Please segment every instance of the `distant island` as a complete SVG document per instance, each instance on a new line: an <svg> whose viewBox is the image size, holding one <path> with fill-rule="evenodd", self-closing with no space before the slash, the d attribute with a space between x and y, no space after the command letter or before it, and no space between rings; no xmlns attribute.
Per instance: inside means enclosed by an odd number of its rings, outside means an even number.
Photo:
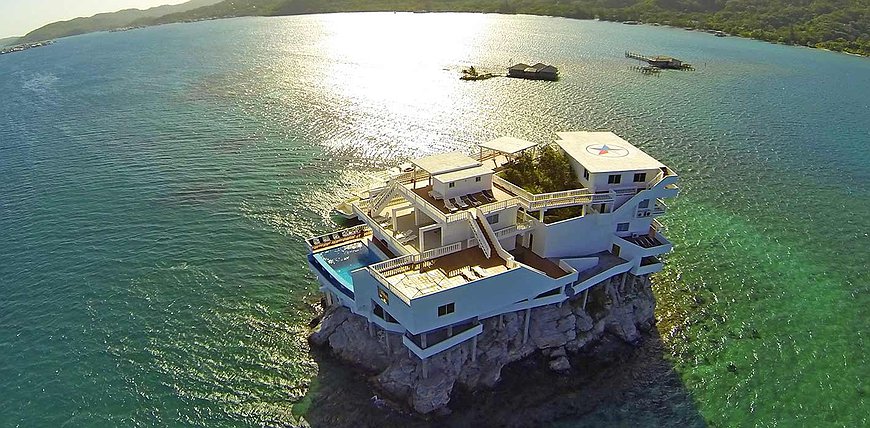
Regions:
<svg viewBox="0 0 870 428"><path fill-rule="evenodd" d="M255 0L193 0L179 5L157 7L145 10L131 9L48 24L16 40L2 39L7 44L34 42L90 32L189 21L247 16L273 16L344 12L384 11L475 12L542 15L638 23L649 23L703 30L716 30L727 34L785 44L799 45L870 56L870 0L576 0L570 1L552 0Z"/></svg>

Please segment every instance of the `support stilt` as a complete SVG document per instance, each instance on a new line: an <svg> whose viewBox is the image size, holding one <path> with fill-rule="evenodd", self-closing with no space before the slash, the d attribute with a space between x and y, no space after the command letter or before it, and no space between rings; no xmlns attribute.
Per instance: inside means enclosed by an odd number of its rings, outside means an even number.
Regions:
<svg viewBox="0 0 870 428"><path fill-rule="evenodd" d="M384 335L386 346L386 350L388 355L389 355L391 351L390 346L390 335L388 331L386 330L384 330Z"/></svg>
<svg viewBox="0 0 870 428"><path fill-rule="evenodd" d="M367 324L368 333L370 337L373 337L373 333L372 322L370 321L368 321Z"/></svg>
<svg viewBox="0 0 870 428"><path fill-rule="evenodd" d="M424 379L428 379L428 358L426 358L422 360L423 372L423 377Z"/></svg>
<svg viewBox="0 0 870 428"><path fill-rule="evenodd" d="M524 328L523 343L525 344L528 338L529 327L530 321L530 308L526 309L524 324Z"/></svg>
<svg viewBox="0 0 870 428"><path fill-rule="evenodd" d="M587 302L589 289L587 288L588 289L584 290L583 304L583 309L585 312Z"/></svg>
<svg viewBox="0 0 870 428"><path fill-rule="evenodd" d="M477 336L474 336L472 340L472 345L471 358L472 362L475 362L476 360L477 340Z"/></svg>

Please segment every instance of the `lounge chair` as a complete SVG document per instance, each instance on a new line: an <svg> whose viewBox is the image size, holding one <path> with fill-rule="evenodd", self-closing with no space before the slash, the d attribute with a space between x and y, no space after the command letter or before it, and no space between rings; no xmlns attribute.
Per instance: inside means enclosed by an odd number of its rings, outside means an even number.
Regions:
<svg viewBox="0 0 870 428"><path fill-rule="evenodd" d="M467 197L473 201L477 202L477 206L482 205L488 203L488 200L484 198L482 194L471 194Z"/></svg>
<svg viewBox="0 0 870 428"><path fill-rule="evenodd" d="M495 201L494 195L492 191L490 190L484 190L480 193L482 193L489 199L493 201Z"/></svg>
<svg viewBox="0 0 870 428"><path fill-rule="evenodd" d="M461 196L460 199L468 204L468 205L473 206L479 206L480 204L481 203L477 202L469 197L470 196Z"/></svg>
<svg viewBox="0 0 870 428"><path fill-rule="evenodd" d="M444 198L443 197L439 192L432 190L433 191L429 191L428 194L429 196L436 200L440 200Z"/></svg>
<svg viewBox="0 0 870 428"><path fill-rule="evenodd" d="M444 199L444 204L447 209L452 213L458 211L458 209L451 201L450 203L450 199Z"/></svg>
<svg viewBox="0 0 870 428"><path fill-rule="evenodd" d="M462 210L463 209L469 208L469 205L463 201L462 201L460 197L455 197L451 199L455 205L459 206Z"/></svg>
<svg viewBox="0 0 870 428"><path fill-rule="evenodd" d="M487 274L481 267L477 266L475 266L471 267L471 269L475 274L481 278L483 278L487 276Z"/></svg>
<svg viewBox="0 0 870 428"><path fill-rule="evenodd" d="M495 199L488 196L483 192L477 194L477 198L485 200L488 204L489 203L495 202Z"/></svg>

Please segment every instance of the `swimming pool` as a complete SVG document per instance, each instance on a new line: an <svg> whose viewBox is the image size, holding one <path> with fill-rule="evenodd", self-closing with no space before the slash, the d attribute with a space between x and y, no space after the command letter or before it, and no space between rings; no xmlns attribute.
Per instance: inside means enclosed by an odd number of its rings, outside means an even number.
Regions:
<svg viewBox="0 0 870 428"><path fill-rule="evenodd" d="M352 292L354 291L351 271L352 271L387 259L381 252L376 249L370 249L366 242L358 241L337 248L333 248L313 255L319 264L325 269L346 288Z"/></svg>

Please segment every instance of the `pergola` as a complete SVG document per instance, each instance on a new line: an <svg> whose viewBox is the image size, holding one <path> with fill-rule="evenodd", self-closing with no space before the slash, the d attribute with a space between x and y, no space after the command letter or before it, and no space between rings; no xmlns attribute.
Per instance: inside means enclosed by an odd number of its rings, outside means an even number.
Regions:
<svg viewBox="0 0 870 428"><path fill-rule="evenodd" d="M529 141L513 137L505 136L486 142L478 144L480 151L480 159L484 159L484 149L512 157L526 150L537 146L537 144Z"/></svg>

